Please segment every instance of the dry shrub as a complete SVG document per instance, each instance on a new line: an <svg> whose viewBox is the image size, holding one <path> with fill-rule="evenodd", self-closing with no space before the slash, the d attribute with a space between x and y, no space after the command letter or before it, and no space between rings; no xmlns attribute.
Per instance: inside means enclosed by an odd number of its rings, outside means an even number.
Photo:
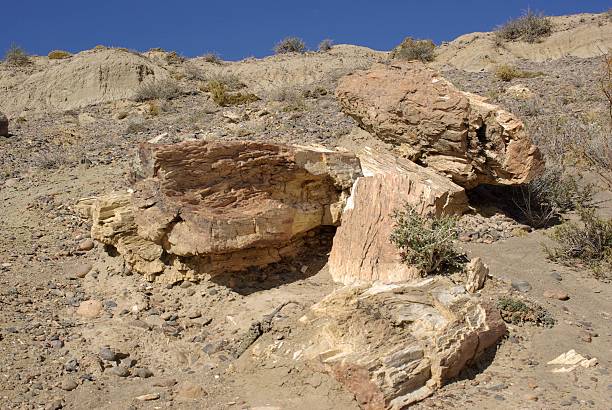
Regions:
<svg viewBox="0 0 612 410"><path fill-rule="evenodd" d="M207 83L205 90L210 93L214 102L220 106L228 106L248 104L260 100L255 94L249 93L234 92L234 93L229 92L228 87L224 83L217 81L212 81Z"/></svg>
<svg viewBox="0 0 612 410"><path fill-rule="evenodd" d="M510 65L505 64L497 67L495 73L496 77L503 81L510 81L516 78L532 78L544 75L544 73L540 72L533 72L521 70L515 67Z"/></svg>
<svg viewBox="0 0 612 410"><path fill-rule="evenodd" d="M563 167L552 165L546 169L544 173L536 177L529 183L516 189L513 196L513 200L520 212L522 221L535 228L541 228L559 220L562 213L581 208L591 207L593 203L594 186L587 184L582 188L574 176L564 171Z"/></svg>
<svg viewBox="0 0 612 410"><path fill-rule="evenodd" d="M275 45L273 49L276 54L295 53L304 53L306 50L306 46L305 42L301 39L297 37L287 37L282 40Z"/></svg>
<svg viewBox="0 0 612 410"><path fill-rule="evenodd" d="M612 55L604 55L604 58L601 76L599 81L602 92L606 98L608 105L608 111L610 118L610 123L612 127Z"/></svg>
<svg viewBox="0 0 612 410"><path fill-rule="evenodd" d="M555 228L549 235L558 245L553 248L545 248L550 259L571 265L579 262L586 265L592 269L598 277L608 280L612 278L612 219L606 219L596 216L594 209L580 209L579 214L581 223L568 222Z"/></svg>
<svg viewBox="0 0 612 410"><path fill-rule="evenodd" d="M464 258L455 247L453 241L458 237L457 224L457 217L449 215L443 215L438 217L430 215L422 216L411 206L407 204L403 210L397 210L393 213L394 225L390 240L400 251L403 262L417 268L423 277L435 273L444 273L462 266Z"/></svg>
<svg viewBox="0 0 612 410"><path fill-rule="evenodd" d="M29 65L32 63L28 55L22 47L12 44L6 52L5 54L4 61L8 64L13 66L22 67Z"/></svg>
<svg viewBox="0 0 612 410"><path fill-rule="evenodd" d="M168 64L174 65L178 65L184 62L186 59L180 55L175 51L171 51L166 54L165 59Z"/></svg>
<svg viewBox="0 0 612 410"><path fill-rule="evenodd" d="M410 37L407 37L396 47L392 51L390 57L393 59L398 59L411 61L412 60L419 60L425 62L433 61L435 57L434 53L435 45L432 40L426 39L414 39Z"/></svg>
<svg viewBox="0 0 612 410"><path fill-rule="evenodd" d="M497 301L497 306L504 321L516 325L521 325L527 323L531 323L539 326L548 327L552 327L555 322L553 317L542 307L533 303L510 297L504 296Z"/></svg>
<svg viewBox="0 0 612 410"><path fill-rule="evenodd" d="M210 84L214 85L218 83L223 84L227 91L237 91L247 86L242 82L238 76L230 72L224 71L218 71L204 74L202 79L204 83L200 87L201 91L209 92Z"/></svg>
<svg viewBox="0 0 612 410"><path fill-rule="evenodd" d="M66 51L62 50L54 50L50 52L49 51L48 58L51 59L64 59L68 58L72 56L72 54Z"/></svg>
<svg viewBox="0 0 612 410"><path fill-rule="evenodd" d="M181 94L181 90L178 84L173 79L153 79L142 83L135 91L134 100L139 102L160 99L158 100L163 100L175 98Z"/></svg>
<svg viewBox="0 0 612 410"><path fill-rule="evenodd" d="M222 60L218 54L214 53L210 52L212 53L207 53L201 56L202 59L206 62L214 64L221 64L222 62Z"/></svg>
<svg viewBox="0 0 612 410"><path fill-rule="evenodd" d="M129 122L126 128L126 133L129 134L136 134L141 132L145 132L149 129L148 128L144 121L140 120L136 121L133 121Z"/></svg>
<svg viewBox="0 0 612 410"><path fill-rule="evenodd" d="M329 39L325 39L321 41L318 46L318 50L321 52L326 52L332 49L333 45L333 40Z"/></svg>
<svg viewBox="0 0 612 410"><path fill-rule="evenodd" d="M547 17L540 13L535 13L528 9L523 15L515 19L509 21L496 29L495 33L497 41L511 41L522 40L530 43L534 43L551 34L553 26L551 20Z"/></svg>

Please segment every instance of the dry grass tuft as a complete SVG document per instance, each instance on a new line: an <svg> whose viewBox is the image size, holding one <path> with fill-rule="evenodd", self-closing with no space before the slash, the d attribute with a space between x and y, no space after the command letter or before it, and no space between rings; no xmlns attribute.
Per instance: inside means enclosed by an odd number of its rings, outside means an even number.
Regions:
<svg viewBox="0 0 612 410"><path fill-rule="evenodd" d="M48 53L48 58L51 59L64 59L68 58L72 56L72 54L66 51L62 50L54 50Z"/></svg>
<svg viewBox="0 0 612 410"><path fill-rule="evenodd" d="M550 19L540 13L535 13L528 9L523 15L515 19L509 21L496 29L495 34L498 42L509 41L515 41L520 40L532 43L538 42L552 33L552 23Z"/></svg>
<svg viewBox="0 0 612 410"><path fill-rule="evenodd" d="M432 41L427 39L423 40L407 37L402 42L402 43L393 49L390 56L393 59L398 59L411 61L412 60L419 60L425 62L433 61L435 57L434 53L435 45Z"/></svg>

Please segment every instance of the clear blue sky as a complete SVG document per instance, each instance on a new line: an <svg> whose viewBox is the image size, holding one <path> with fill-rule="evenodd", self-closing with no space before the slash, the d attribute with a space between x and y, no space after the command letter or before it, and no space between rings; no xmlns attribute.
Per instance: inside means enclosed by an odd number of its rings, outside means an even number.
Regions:
<svg viewBox="0 0 612 410"><path fill-rule="evenodd" d="M331 38L336 42L362 45L387 51L407 36L432 39L437 43L450 40L461 34L476 31L487 31L530 8L552 15L586 12L601 12L612 7L611 0L443 0L413 0L307 0L303 1L279 0L228 0L222 1L162 0L4 0L0 6L0 53L4 53L11 43L19 44L32 54L46 55L51 49L64 49L74 52L91 48L99 44L143 50L155 47L176 51L186 56L196 56L210 51L220 54L224 59L234 60L250 56L259 57L270 54L274 44L286 35L303 37L309 47L314 48L323 38Z"/></svg>

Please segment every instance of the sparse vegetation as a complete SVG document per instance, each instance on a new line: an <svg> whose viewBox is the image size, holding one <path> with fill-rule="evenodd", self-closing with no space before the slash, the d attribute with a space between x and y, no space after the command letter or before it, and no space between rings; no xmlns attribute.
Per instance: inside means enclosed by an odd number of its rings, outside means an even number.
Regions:
<svg viewBox="0 0 612 410"><path fill-rule="evenodd" d="M66 51L62 50L54 50L48 53L48 58L51 59L64 59L68 58L72 56L72 54Z"/></svg>
<svg viewBox="0 0 612 410"><path fill-rule="evenodd" d="M397 210L393 213L394 225L390 240L400 251L403 262L419 269L423 276L436 273L440 273L459 268L464 263L464 258L455 247L453 241L458 237L457 224L457 218L450 215L434 216L430 215L424 216L418 213L416 209L407 204L404 210Z"/></svg>
<svg viewBox="0 0 612 410"><path fill-rule="evenodd" d="M318 46L318 50L321 52L326 52L332 49L333 45L333 40L329 39L325 39L321 41Z"/></svg>
<svg viewBox="0 0 612 410"><path fill-rule="evenodd" d="M176 51L172 51L167 53L165 57L167 63L177 65L183 63L185 60L185 58L177 53Z"/></svg>
<svg viewBox="0 0 612 410"><path fill-rule="evenodd" d="M551 327L555 324L555 320L546 310L539 306L532 303L528 303L519 299L505 296L500 298L497 303L498 308L502 317L505 322L517 325L521 325L525 323L532 323L539 326L547 327Z"/></svg>
<svg viewBox="0 0 612 410"><path fill-rule="evenodd" d="M535 178L529 183L516 190L513 198L515 205L519 208L523 221L534 228L544 227L559 219L562 213L581 208L592 207L593 201L594 187L590 184L580 187L576 178L564 171L562 167L553 165L546 169L543 174Z"/></svg>
<svg viewBox="0 0 612 410"><path fill-rule="evenodd" d="M540 13L536 13L528 9L523 15L515 19L509 21L496 29L495 34L498 42L505 41L513 41L522 40L530 43L534 43L551 34L553 26L551 20L547 17Z"/></svg>
<svg viewBox="0 0 612 410"><path fill-rule="evenodd" d="M220 106L229 106L246 104L254 102L259 100L259 97L252 93L230 92L226 84L218 81L211 81L207 83L205 90L210 93L214 102Z"/></svg>
<svg viewBox="0 0 612 410"><path fill-rule="evenodd" d="M206 62L216 64L220 64L223 62L222 61L219 55L211 52L212 53L207 53L201 56L202 60Z"/></svg>
<svg viewBox="0 0 612 410"><path fill-rule="evenodd" d="M174 80L168 79L153 79L142 83L135 91L134 100L140 102L161 99L165 100L174 98L181 94L180 88Z"/></svg>
<svg viewBox="0 0 612 410"><path fill-rule="evenodd" d="M6 52L4 57L4 61L8 64L13 66L22 67L29 65L32 63L28 55L22 47L12 44Z"/></svg>
<svg viewBox="0 0 612 410"><path fill-rule="evenodd" d="M287 37L282 40L276 44L273 50L276 54L295 53L302 53L306 51L306 46L305 42L301 39L297 37Z"/></svg>
<svg viewBox="0 0 612 410"><path fill-rule="evenodd" d="M536 72L524 71L517 68L513 66L504 64L497 67L495 73L496 77L501 80L508 82L516 78L532 78L544 75L544 73L540 72Z"/></svg>
<svg viewBox="0 0 612 410"><path fill-rule="evenodd" d="M434 53L435 45L431 40L414 39L410 37L408 37L403 40L401 44L394 48L391 53L391 59L412 60L419 60L425 62L433 61L435 57Z"/></svg>
<svg viewBox="0 0 612 410"><path fill-rule="evenodd" d="M203 74L202 80L205 82L200 86L200 90L207 92L209 92L209 85L217 83L223 84L228 91L237 91L247 86L242 82L238 76L230 72L222 71L216 72Z"/></svg>
<svg viewBox="0 0 612 410"><path fill-rule="evenodd" d="M588 209L584 208L579 210L580 224L573 222L567 222L553 229L549 236L559 244L553 248L545 248L550 259L570 265L580 263L589 267L600 277L604 279L612 279L612 219L598 217L595 213L595 209Z"/></svg>
<svg viewBox="0 0 612 410"><path fill-rule="evenodd" d="M608 54L603 57L603 63L602 72L600 80L600 85L602 92L606 98L608 106L608 112L610 119L610 124L612 127L612 55Z"/></svg>

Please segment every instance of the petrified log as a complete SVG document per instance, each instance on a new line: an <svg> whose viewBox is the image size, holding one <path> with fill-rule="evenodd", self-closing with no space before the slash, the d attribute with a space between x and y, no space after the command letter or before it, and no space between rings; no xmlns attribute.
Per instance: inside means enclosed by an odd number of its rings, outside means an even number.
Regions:
<svg viewBox="0 0 612 410"><path fill-rule="evenodd" d="M528 182L543 169L542 156L527 134L523 124L519 119L495 105L487 103L481 97L460 91L437 73L420 62L397 62L390 65L377 64L367 71L358 71L341 79L336 90L336 95L344 112L356 119L362 127L378 138L393 145L405 156L421 165L429 167L444 175L450 176L455 183L469 189L481 184L511 185Z"/></svg>
<svg viewBox="0 0 612 410"><path fill-rule="evenodd" d="M162 281L173 282L188 279L197 280L229 272L264 266L295 255L304 248L305 239L322 226L337 226L346 200L354 181L361 173L358 159L355 155L319 149L253 142L225 142L196 141L170 145L141 144L134 167L135 182L133 195L117 195L100 198L94 203L92 237L115 248L135 270L152 280L159 276Z"/></svg>
<svg viewBox="0 0 612 410"><path fill-rule="evenodd" d="M300 320L305 326L298 330L299 339L303 341L303 356L316 366L321 365L351 391L364 409L402 409L430 395L445 382L459 374L461 370L499 340L505 333L505 325L496 309L492 308L443 277L434 277L417 283L364 286L346 286L334 292L318 303Z"/></svg>

